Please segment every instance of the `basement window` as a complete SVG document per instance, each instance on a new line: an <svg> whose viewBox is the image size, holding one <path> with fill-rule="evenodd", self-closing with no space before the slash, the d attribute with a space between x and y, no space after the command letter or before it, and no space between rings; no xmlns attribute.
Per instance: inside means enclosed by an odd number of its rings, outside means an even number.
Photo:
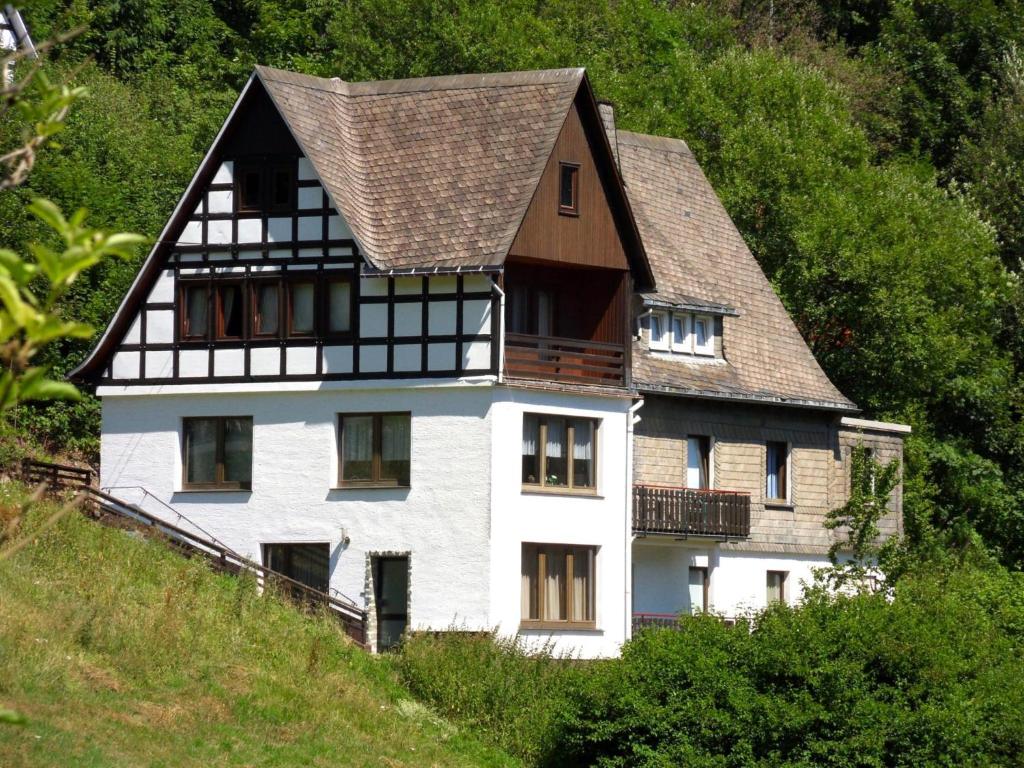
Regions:
<svg viewBox="0 0 1024 768"><path fill-rule="evenodd" d="M579 214L578 197L579 191L578 186L579 164L561 162L559 166L560 170L559 181L559 214L576 216Z"/></svg>
<svg viewBox="0 0 1024 768"><path fill-rule="evenodd" d="M252 470L252 417L204 417L200 418L184 418L183 423L183 489L188 490L251 490Z"/></svg>

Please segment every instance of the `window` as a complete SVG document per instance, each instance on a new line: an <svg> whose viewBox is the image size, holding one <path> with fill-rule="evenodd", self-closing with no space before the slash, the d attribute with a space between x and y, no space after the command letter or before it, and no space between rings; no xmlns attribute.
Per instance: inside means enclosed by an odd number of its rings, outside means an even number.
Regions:
<svg viewBox="0 0 1024 768"><path fill-rule="evenodd" d="M327 332L332 335L341 335L348 334L352 329L352 284L350 278L334 279L327 282Z"/></svg>
<svg viewBox="0 0 1024 768"><path fill-rule="evenodd" d="M698 315L693 317L693 350L696 354L703 355L713 355L714 351L712 318L708 316L702 316Z"/></svg>
<svg viewBox="0 0 1024 768"><path fill-rule="evenodd" d="M690 315L672 314L672 325L671 348L673 352L690 352L692 349L692 341L690 333Z"/></svg>
<svg viewBox="0 0 1024 768"><path fill-rule="evenodd" d="M329 587L329 577L330 545L326 543L313 543L309 544L263 544L263 564L270 569L321 592L327 592ZM302 597L302 593L296 590L296 596Z"/></svg>
<svg viewBox="0 0 1024 768"><path fill-rule="evenodd" d="M767 571L767 593L766 600L768 605L785 602L786 598L785 590L787 577L787 572L781 571Z"/></svg>
<svg viewBox="0 0 1024 768"><path fill-rule="evenodd" d="M578 186L579 164L562 162L560 166L559 189L559 213L566 215L578 215L579 211L578 202Z"/></svg>
<svg viewBox="0 0 1024 768"><path fill-rule="evenodd" d="M555 297L552 291L524 285L511 285L507 297L508 330L512 333L545 336L551 336L554 332Z"/></svg>
<svg viewBox="0 0 1024 768"><path fill-rule="evenodd" d="M569 418L526 413L523 419L522 472L522 485L537 488L592 491L595 487L595 450L597 421L589 419Z"/></svg>
<svg viewBox="0 0 1024 768"><path fill-rule="evenodd" d="M219 339L238 339L242 337L244 315L242 297L242 285L238 283L227 283L218 285L215 292L216 299L215 326L216 330L215 337Z"/></svg>
<svg viewBox="0 0 1024 768"><path fill-rule="evenodd" d="M280 329L280 283L275 280L266 280L253 283L253 336L260 337L277 337Z"/></svg>
<svg viewBox="0 0 1024 768"><path fill-rule="evenodd" d="M258 163L251 161L236 161L236 184L235 188L236 210L242 212L286 211L295 207L294 195L296 186L295 175L295 161L291 160L268 163L262 161Z"/></svg>
<svg viewBox="0 0 1024 768"><path fill-rule="evenodd" d="M303 280L288 282L288 324L287 329L289 337L308 336L314 335L315 328L314 324L315 284L312 280Z"/></svg>
<svg viewBox="0 0 1024 768"><path fill-rule="evenodd" d="M710 464L711 442L709 436L688 436L687 441L687 487L695 489L706 489L710 487Z"/></svg>
<svg viewBox="0 0 1024 768"><path fill-rule="evenodd" d="M224 489L247 490L251 488L252 468L252 417L205 417L201 418L187 418L183 420L183 487L188 490L197 489Z"/></svg>
<svg viewBox="0 0 1024 768"><path fill-rule="evenodd" d="M524 543L522 549L522 589L521 622L523 627L550 628L563 628L568 627L595 628L595 570L596 548L589 546L577 546Z"/></svg>
<svg viewBox="0 0 1024 768"><path fill-rule="evenodd" d="M344 487L351 486L386 486L407 487L410 483L410 441L411 418L410 413L385 413L381 414L352 414L339 416L340 450L340 485Z"/></svg>
<svg viewBox="0 0 1024 768"><path fill-rule="evenodd" d="M653 312L649 317L650 339L650 345L651 349L664 350L669 350L671 341L671 335L669 325L669 314L665 312Z"/></svg>
<svg viewBox="0 0 1024 768"><path fill-rule="evenodd" d="M787 502L789 498L787 470L788 458L788 445L784 442L768 442L766 453L766 498L771 501Z"/></svg>
<svg viewBox="0 0 1024 768"><path fill-rule="evenodd" d="M183 284L182 289L181 335L183 339L205 339L208 334L208 319L209 297L208 285L204 283Z"/></svg>
<svg viewBox="0 0 1024 768"><path fill-rule="evenodd" d="M688 571L688 585L689 613L694 614L708 611L709 605L708 601L709 587L708 569L704 567L690 567Z"/></svg>

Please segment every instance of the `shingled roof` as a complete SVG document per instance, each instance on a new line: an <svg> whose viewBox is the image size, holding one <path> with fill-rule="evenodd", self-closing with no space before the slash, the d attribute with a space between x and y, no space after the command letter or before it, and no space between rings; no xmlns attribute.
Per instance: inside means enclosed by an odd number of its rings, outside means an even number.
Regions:
<svg viewBox="0 0 1024 768"><path fill-rule="evenodd" d="M620 168L659 291L649 298L687 306L695 298L735 308L736 316L725 316L724 346L727 363L687 362L681 358L651 353L644 345L635 345L633 357L633 383L639 390L727 398L751 399L850 410L857 408L834 387L818 364L686 144L679 140L618 131L617 146Z"/></svg>
<svg viewBox="0 0 1024 768"><path fill-rule="evenodd" d="M474 267L503 264L572 102L584 78L584 69L564 69L484 75L465 75L356 83L314 77L260 66L255 71L358 240L365 258L380 270L423 266Z"/></svg>

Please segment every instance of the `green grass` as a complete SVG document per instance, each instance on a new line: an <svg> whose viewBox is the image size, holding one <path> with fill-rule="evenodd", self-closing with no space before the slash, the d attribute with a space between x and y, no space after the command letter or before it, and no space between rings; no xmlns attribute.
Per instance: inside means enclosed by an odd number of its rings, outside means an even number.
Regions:
<svg viewBox="0 0 1024 768"><path fill-rule="evenodd" d="M516 765L512 759L418 705L398 683L388 663L355 649L329 617L306 616L275 598L258 595L252 580L214 575L201 562L184 560L161 545L92 523L74 513L52 531L35 536L31 544L8 560L0 560L0 710L12 708L28 719L24 726L0 725L0 766L409 766ZM10 483L0 488L0 531L25 490ZM52 508L43 506L28 514L22 530L29 533Z"/></svg>

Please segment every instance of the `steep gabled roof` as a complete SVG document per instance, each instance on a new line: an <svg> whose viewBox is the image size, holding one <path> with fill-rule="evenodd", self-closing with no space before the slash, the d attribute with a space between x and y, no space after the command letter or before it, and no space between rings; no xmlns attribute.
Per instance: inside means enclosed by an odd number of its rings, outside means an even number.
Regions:
<svg viewBox="0 0 1024 768"><path fill-rule="evenodd" d="M684 141L620 131L616 132L620 167L659 290L648 297L658 302L686 304L696 298L736 309L737 316L725 318L724 350L727 363L693 362L653 353L638 343L633 350L633 382L640 390L726 398L750 399L853 411L856 406L841 394L823 372Z"/></svg>

